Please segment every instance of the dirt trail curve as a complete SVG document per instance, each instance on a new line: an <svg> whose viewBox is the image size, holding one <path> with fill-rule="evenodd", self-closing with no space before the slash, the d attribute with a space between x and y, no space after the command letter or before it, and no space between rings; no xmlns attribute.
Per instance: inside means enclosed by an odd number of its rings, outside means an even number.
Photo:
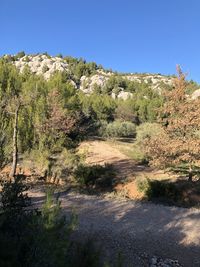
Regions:
<svg viewBox="0 0 200 267"><path fill-rule="evenodd" d="M100 164L102 165L106 163L112 164L116 171L117 176L118 178L123 180L125 178L134 178L135 176L159 178L166 177L167 176L163 171L155 170L147 166L142 165L138 165L135 161L131 159L120 151L115 146L108 143L104 141L100 141L94 140L96 141L87 141L82 143L80 147L80 151L85 152L86 152L86 162L90 164Z"/></svg>
<svg viewBox="0 0 200 267"><path fill-rule="evenodd" d="M193 209L187 209L175 207L170 207L148 203L143 203L131 201L107 200L93 196L73 195L63 198L63 205L66 211L73 206L76 208L79 216L79 234L91 234L103 243L106 251L122 251L125 255L127 266L133 266L137 267L145 265L140 259L140 254L144 252L150 255L157 255L166 258L178 259L183 266L190 267L200 267L200 211ZM88 150L87 162L91 164L102 164L107 162L113 164L118 171L119 176L123 174L130 175L139 171L133 161L112 146L104 142L98 141L93 141L85 144ZM148 169L143 171L148 173Z"/></svg>
<svg viewBox="0 0 200 267"><path fill-rule="evenodd" d="M81 148L82 151L86 151L86 162L90 164L100 164L102 165L106 163L112 164L116 171L118 177L122 178L132 176L134 172L141 170L137 166L136 168L135 162L119 151L118 149L103 141L90 141L82 143Z"/></svg>
<svg viewBox="0 0 200 267"><path fill-rule="evenodd" d="M165 258L177 259L184 267L200 267L200 210L194 209L187 209L175 207L170 207L148 203L132 201L127 201L108 199L96 196L91 196L72 193L61 195L62 205L65 213L69 215L73 207L78 215L78 228L76 231L75 236L84 238L91 235L97 241L104 245L101 246L107 254L112 256L117 254L120 250L124 256L125 262L125 266L136 267L142 267L147 266L139 255L146 253L151 256L156 255ZM89 144L90 146L94 146L88 159L90 163L98 163L109 162L117 165L122 160L129 161L129 159L118 151L114 149L108 144L104 144L102 152L95 149L102 149L102 144L96 141ZM33 194L35 197L35 202L43 201L43 198ZM133 164L129 164L131 169Z"/></svg>

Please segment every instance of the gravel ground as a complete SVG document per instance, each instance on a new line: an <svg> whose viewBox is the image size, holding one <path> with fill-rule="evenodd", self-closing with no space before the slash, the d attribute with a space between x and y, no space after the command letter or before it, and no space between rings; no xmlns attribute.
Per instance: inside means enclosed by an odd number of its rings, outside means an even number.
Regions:
<svg viewBox="0 0 200 267"><path fill-rule="evenodd" d="M125 261L125 266L132 266L136 267L145 266L150 266L145 262L145 258L156 256L164 259L169 258L178 261L182 266L189 267L200 267L200 211L195 209L187 209L175 207L170 207L148 203L144 203L131 201L125 201L105 199L100 197L71 193L61 197L63 209L68 216L72 207L78 215L79 223L75 235L85 238L89 236L101 244L108 256L118 255L116 253L121 252Z"/></svg>
<svg viewBox="0 0 200 267"><path fill-rule="evenodd" d="M103 198L99 197L70 193L61 195L62 205L65 213L69 215L73 207L78 215L79 224L74 236L76 239L91 237L100 244L108 258L116 258L119 251L123 255L125 266L137 267L152 266L150 267L161 266L166 267L179 265L168 265L169 259L178 260L181 266L188 267L200 267L200 210L174 207L170 207L148 203L131 201L123 201ZM102 164L106 162L113 163L117 170L124 172L128 170L131 174L135 171L133 162L120 152L104 142L95 141L89 143L89 149L87 161L91 164ZM36 204L40 205L44 199L39 192L33 192L32 196Z"/></svg>

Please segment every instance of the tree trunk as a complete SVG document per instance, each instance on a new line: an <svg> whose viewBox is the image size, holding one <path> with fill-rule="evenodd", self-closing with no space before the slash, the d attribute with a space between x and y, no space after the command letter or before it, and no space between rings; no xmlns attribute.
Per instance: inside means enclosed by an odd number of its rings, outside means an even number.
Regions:
<svg viewBox="0 0 200 267"><path fill-rule="evenodd" d="M20 106L18 105L16 108L15 113L13 129L13 155L12 166L10 174L10 177L13 178L16 174L17 163L18 157L18 141L17 143L18 139L17 137L18 133L18 118L19 110Z"/></svg>
<svg viewBox="0 0 200 267"><path fill-rule="evenodd" d="M190 165L188 177L188 181L192 181L193 175L192 167Z"/></svg>

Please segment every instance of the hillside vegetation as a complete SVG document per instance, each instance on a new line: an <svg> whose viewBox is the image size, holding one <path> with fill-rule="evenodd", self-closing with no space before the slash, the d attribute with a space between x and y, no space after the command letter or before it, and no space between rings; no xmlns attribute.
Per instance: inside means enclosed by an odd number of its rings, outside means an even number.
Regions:
<svg viewBox="0 0 200 267"><path fill-rule="evenodd" d="M43 172L51 174L53 167L58 163L62 153L70 153L77 145L79 141L89 135L102 135L111 136L115 135L124 136L128 135L134 136L135 132L133 123L139 123L147 121L154 121L157 114L155 108L160 106L162 102L162 96L155 91L145 82L128 80L126 76L105 71L94 63L87 63L81 59L79 60L68 57L64 58L58 57L53 58L48 55L26 55L22 52L15 56L4 56L0 61L0 82L1 90L0 94L1 102L0 110L1 118L1 167L5 166L11 160L13 141L13 130L15 125L17 149L18 155L29 155L29 157L39 164ZM101 75L107 75L111 77L100 86L98 83L94 83L94 87L90 95L84 93L82 80L90 79L94 76L101 80ZM129 92L130 96L126 99L116 98L112 98L113 91L124 93ZM119 124L123 120L123 125Z"/></svg>
<svg viewBox="0 0 200 267"><path fill-rule="evenodd" d="M162 128L163 124L169 123L171 108L174 113L178 108L173 107L177 96L175 80L172 76L163 76L159 74L123 74L107 70L93 62L89 63L82 59L77 59L60 55L53 57L47 54L26 55L23 51L14 56L8 55L3 56L0 61L0 92L1 104L0 108L1 124L1 137L0 144L1 154L0 163L2 168L13 160L12 173L16 173L17 163L17 158L29 160L34 163L30 166L35 173L48 179L68 178L81 159L75 152L79 142L89 136L100 136L106 138L129 137L137 139L137 149L145 161L151 161L153 151L150 151L148 156L142 156L142 142L148 135L160 133L164 130L157 129L152 125L141 128L143 123L158 123L157 128ZM198 102L198 84L185 80L182 90L183 102ZM182 112L186 120L186 115L191 116L188 104L184 106L180 102L181 110L177 115L179 120ZM143 132L142 140L139 140L139 134L136 138L138 125ZM152 129L148 134L147 128ZM183 127L184 120L179 127ZM157 154L161 153L157 147ZM168 109L163 107L169 104ZM178 123L177 119L172 123ZM171 129L174 135L175 129ZM187 165L187 161L182 163ZM162 141L167 139L163 137ZM176 147L180 145L178 142ZM195 131L198 132L198 127Z"/></svg>
<svg viewBox="0 0 200 267"><path fill-rule="evenodd" d="M7 239L12 251L10 256L2 250L2 265L7 266L17 266L22 260L22 254L27 253L22 266L65 266L66 259L69 259L69 266L104 266L97 260L99 254L94 248L91 242L74 250L69 246L69 235L73 230L74 222L68 222L62 215L59 200L54 201L52 192L47 193L46 203L42 210L33 210L30 205L30 200L26 193L28 189L27 184L32 187L36 184L42 187L57 185L57 189L66 188L94 194L108 193L113 196L119 188L127 189L130 181L142 199L183 206L199 206L200 187L199 183L200 169L200 102L199 85L192 81L187 81L185 75L177 65L177 76L165 76L160 74L136 73L123 74L107 70L93 62L88 63L84 60L60 55L53 57L47 54L27 55L22 51L16 55L5 55L0 60L0 175L2 187L0 234L2 238L0 245L3 248ZM100 139L102 143L88 141L89 147L85 147L83 141ZM136 178L138 173L143 173L145 179ZM41 240L34 235L37 231L41 232ZM85 264L76 265L80 254L80 260ZM89 146L95 146L97 151L91 151ZM66 230L66 240L60 237ZM34 246L26 247L30 240ZM161 179L166 172L168 179ZM45 255L52 251L48 260ZM14 227L15 215L17 223ZM30 234L29 227L34 230ZM118 266L122 266L120 258Z"/></svg>

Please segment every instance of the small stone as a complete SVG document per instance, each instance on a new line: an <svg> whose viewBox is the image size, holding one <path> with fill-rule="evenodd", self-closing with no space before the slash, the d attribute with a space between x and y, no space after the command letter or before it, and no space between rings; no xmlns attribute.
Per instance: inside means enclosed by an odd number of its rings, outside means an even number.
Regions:
<svg viewBox="0 0 200 267"><path fill-rule="evenodd" d="M151 264L155 265L156 263L157 265L157 257L153 257L151 260Z"/></svg>

